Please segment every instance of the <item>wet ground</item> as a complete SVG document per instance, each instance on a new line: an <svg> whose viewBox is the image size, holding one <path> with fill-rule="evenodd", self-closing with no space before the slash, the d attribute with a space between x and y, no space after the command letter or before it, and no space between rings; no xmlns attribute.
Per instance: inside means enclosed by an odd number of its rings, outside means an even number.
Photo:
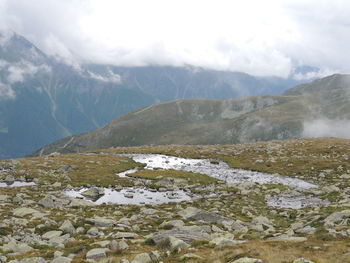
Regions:
<svg viewBox="0 0 350 263"><path fill-rule="evenodd" d="M9 187L17 187L28 186L32 186L36 184L33 182L25 182L19 181L15 181L13 182L0 182L0 188Z"/></svg>
<svg viewBox="0 0 350 263"><path fill-rule="evenodd" d="M157 154L126 154L122 156L130 157L137 162L146 164L145 169L153 169L157 168L166 169L170 169L186 171L204 174L233 184L238 183L251 182L263 184L280 184L301 189L315 188L317 185L298 179L272 174L263 173L252 171L231 168L224 162L214 162L207 159L188 159L176 157ZM125 175L133 172L132 170L122 173Z"/></svg>
<svg viewBox="0 0 350 263"><path fill-rule="evenodd" d="M152 205L173 202L180 202L190 200L191 198L188 194L181 190L173 191L154 191L150 189L133 187L129 187L118 190L107 188L104 189L104 195L100 196L97 200L90 200L97 204L128 204L135 205L148 204ZM76 198L80 198L88 200L90 199L84 197L81 193L88 189L83 187L83 189L66 191L66 195Z"/></svg>

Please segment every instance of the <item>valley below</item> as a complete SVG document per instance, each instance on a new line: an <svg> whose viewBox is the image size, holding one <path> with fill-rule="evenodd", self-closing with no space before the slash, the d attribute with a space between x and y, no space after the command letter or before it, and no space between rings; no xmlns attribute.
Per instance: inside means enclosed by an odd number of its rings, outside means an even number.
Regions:
<svg viewBox="0 0 350 263"><path fill-rule="evenodd" d="M350 210L350 139L323 138L319 139L300 139L227 145L194 145L190 146L174 145L125 147L91 150L86 152L64 154L53 152L46 156L4 160L0 162L0 262L24 263L35 262L41 263L90 262L144 263L151 262L187 262L242 263L267 262L303 263L350 262L350 232L349 228Z"/></svg>

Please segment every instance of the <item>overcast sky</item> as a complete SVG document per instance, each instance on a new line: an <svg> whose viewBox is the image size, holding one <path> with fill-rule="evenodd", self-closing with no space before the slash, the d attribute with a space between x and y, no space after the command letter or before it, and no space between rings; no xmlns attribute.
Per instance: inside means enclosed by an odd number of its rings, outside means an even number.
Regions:
<svg viewBox="0 0 350 263"><path fill-rule="evenodd" d="M309 65L321 68L321 75L335 72L350 73L350 67L350 6L350 1L346 0L183 0L17 0L0 0L0 28L13 30L29 39L48 54L58 56L70 63L80 61L121 65L138 66L151 64L164 65L191 65L223 70L241 71L256 75L266 75L287 76L296 65Z"/></svg>

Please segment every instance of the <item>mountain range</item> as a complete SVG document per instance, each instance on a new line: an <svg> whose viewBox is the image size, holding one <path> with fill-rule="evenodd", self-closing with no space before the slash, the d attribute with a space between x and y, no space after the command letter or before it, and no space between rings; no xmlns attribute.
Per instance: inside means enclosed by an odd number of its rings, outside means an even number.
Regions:
<svg viewBox="0 0 350 263"><path fill-rule="evenodd" d="M220 100L194 99L180 100L152 105L142 109L131 112L116 119L104 127L94 131L60 140L39 150L34 154L39 155L55 152L75 152L121 146L129 146L169 144L231 144L258 141L304 137L305 126L318 120L337 121L338 127L342 122L348 122L350 114L350 75L333 75L328 77L314 81L308 84L303 84L287 90L281 95L266 95L242 98ZM328 129L336 129L336 127L328 127Z"/></svg>
<svg viewBox="0 0 350 263"><path fill-rule="evenodd" d="M134 67L121 67L106 65L65 63L59 58L47 55L25 38L15 33L6 34L0 32L0 159L24 156L38 148L64 137L86 132L100 128L119 116L136 109L148 106L152 104L188 98L220 99L268 94L278 94L301 82L291 77L286 79L275 77L256 77L244 73L209 70L190 66L182 67L158 66ZM165 107L162 103L158 107Z"/></svg>

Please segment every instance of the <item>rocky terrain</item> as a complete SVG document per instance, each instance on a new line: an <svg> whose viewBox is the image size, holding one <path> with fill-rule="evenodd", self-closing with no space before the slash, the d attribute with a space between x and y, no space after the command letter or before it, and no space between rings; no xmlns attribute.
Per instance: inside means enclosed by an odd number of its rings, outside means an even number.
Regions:
<svg viewBox="0 0 350 263"><path fill-rule="evenodd" d="M350 75L342 75L338 74L321 79L289 89L281 96L268 95L236 99L214 100L181 100L154 105L128 113L114 120L104 127L100 129L83 134L71 136L46 146L37 151L33 155L47 154L53 152L69 153L104 148L124 146L159 145L179 144L183 145L192 144L229 144L308 137L320 131L318 128L309 129L314 122L331 122L325 129L330 130L328 134L320 136L344 137L348 135L346 129L339 134L335 129L342 129L345 123L349 126L350 102Z"/></svg>
<svg viewBox="0 0 350 263"><path fill-rule="evenodd" d="M0 262L36 262L40 263L93 262L143 263L152 262L201 262L230 263L268 262L303 263L350 262L349 224L350 214L350 140L340 139L299 139L295 140L219 146L166 146L115 148L72 154L53 153L48 156L0 161ZM210 176L189 171L161 169L147 170L145 163L135 162L129 155L119 155L131 153L163 154L185 158L208 159L212 165L219 165L224 161L231 167L255 171L303 180L314 186L305 188L280 184L260 184L251 182L229 183ZM98 204L98 200L106 195L109 190L121 191L129 187L147 189L152 193L185 192L190 198L184 201L176 200L176 194L172 197L175 201L153 205ZM81 198L70 197L67 192L76 190L81 192ZM137 197L137 192L129 191L123 195L131 200ZM293 207L287 204L298 204Z"/></svg>

